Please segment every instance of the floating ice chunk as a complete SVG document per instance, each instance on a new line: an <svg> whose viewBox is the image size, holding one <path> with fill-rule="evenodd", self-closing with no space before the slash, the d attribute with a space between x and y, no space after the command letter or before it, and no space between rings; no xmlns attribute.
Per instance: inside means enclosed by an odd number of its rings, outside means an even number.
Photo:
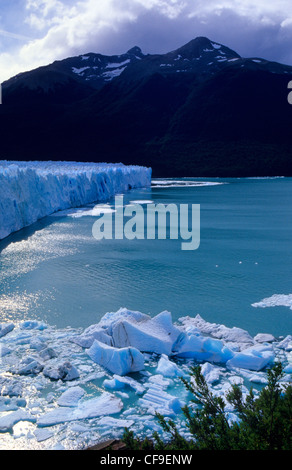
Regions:
<svg viewBox="0 0 292 470"><path fill-rule="evenodd" d="M227 361L226 366L230 368L241 368L251 370L259 371L266 367L269 364L273 362L274 358L274 353L271 346L259 345L252 347L248 348L243 351L235 353L233 357Z"/></svg>
<svg viewBox="0 0 292 470"><path fill-rule="evenodd" d="M128 377L124 377L114 374L113 379L110 380L106 379L103 383L103 385L107 388L114 390L120 390L127 386L135 390L137 394L142 394L145 390L144 386L142 385L137 381L132 378Z"/></svg>
<svg viewBox="0 0 292 470"><path fill-rule="evenodd" d="M134 424L134 420L116 419L118 418L108 417L109 416L101 418L98 422L98 426L100 426L112 428L129 428Z"/></svg>
<svg viewBox="0 0 292 470"><path fill-rule="evenodd" d="M171 314L165 310L153 318L151 318L146 321L134 322L136 321L121 320L113 326L112 334L115 346L118 347L132 346L143 352L151 352L153 353L170 355L172 350L173 345L181 333L179 329L172 324Z"/></svg>
<svg viewBox="0 0 292 470"><path fill-rule="evenodd" d="M123 406L121 399L114 396L106 392L96 398L89 399L78 404L78 406L74 408L68 407L60 407L46 413L38 418L37 422L38 426L43 427L50 426L66 422L84 419L96 418L96 417L118 413L122 410Z"/></svg>
<svg viewBox="0 0 292 470"><path fill-rule="evenodd" d="M289 364L285 366L283 370L284 373L288 374L292 374L292 363L287 363Z"/></svg>
<svg viewBox="0 0 292 470"><path fill-rule="evenodd" d="M219 381L221 376L222 376L222 369L207 362L201 366L201 372L205 379L209 384L213 384L215 382Z"/></svg>
<svg viewBox="0 0 292 470"><path fill-rule="evenodd" d="M30 349L33 349L37 351L41 351L41 350L46 348L46 344L44 340L39 338L32 338L29 345Z"/></svg>
<svg viewBox="0 0 292 470"><path fill-rule="evenodd" d="M281 349L283 349L287 351L292 351L292 337L291 335L287 335L281 342L277 344L277 347Z"/></svg>
<svg viewBox="0 0 292 470"><path fill-rule="evenodd" d="M173 362L169 360L167 356L163 354L160 359L157 366L156 371L159 375L160 374L165 377L180 377L185 375L183 371Z"/></svg>
<svg viewBox="0 0 292 470"><path fill-rule="evenodd" d="M0 338L6 335L14 329L14 324L12 323L3 323L1 324L0 325Z"/></svg>
<svg viewBox="0 0 292 470"><path fill-rule="evenodd" d="M152 382L162 388L167 388L172 385L173 385L173 380L169 379L165 379L165 377L164 376L160 374L156 374L149 377L148 382L144 385L147 387L151 386Z"/></svg>
<svg viewBox="0 0 292 470"><path fill-rule="evenodd" d="M44 429L36 429L34 432L34 434L36 438L37 442L42 442L49 439L54 436L54 432Z"/></svg>
<svg viewBox="0 0 292 470"><path fill-rule="evenodd" d="M98 341L95 339L92 345L89 349L88 352L89 357L95 362L99 364L107 369L111 372L122 376L132 372L136 372L144 369L144 358L140 351L133 347L125 347L120 349L109 346Z"/></svg>
<svg viewBox="0 0 292 470"><path fill-rule="evenodd" d="M180 337L180 341L175 345L174 354L179 357L189 358L193 358L197 360L214 362L221 363L225 363L232 358L234 353L227 347L224 344L221 340L216 339L202 336L203 335L194 335L185 335Z"/></svg>
<svg viewBox="0 0 292 470"><path fill-rule="evenodd" d="M50 360L51 359L57 357L57 354L54 349L53 349L49 347L48 348L42 349L39 353L40 358L44 361Z"/></svg>
<svg viewBox="0 0 292 470"><path fill-rule="evenodd" d="M198 328L201 333L205 335L209 335L215 338L221 339L225 342L229 342L232 343L232 347L233 349L236 345L239 349L243 349L254 344L254 340L247 331L237 327L230 328L220 324L211 323L204 320L200 315L195 315L197 316L193 318L188 316L180 318L179 321L183 324L187 331L191 326Z"/></svg>
<svg viewBox="0 0 292 470"><path fill-rule="evenodd" d="M42 363L41 363L35 358L31 356L28 356L28 357L22 360L18 365L11 368L11 372L15 374L22 375L35 375L39 373L43 370L44 367Z"/></svg>
<svg viewBox="0 0 292 470"><path fill-rule="evenodd" d="M85 393L84 389L78 386L76 387L72 387L67 390L61 395L57 401L58 406L72 407L76 407L77 406L79 401Z"/></svg>
<svg viewBox="0 0 292 470"><path fill-rule="evenodd" d="M72 339L73 342L84 348L90 348L94 341L95 340L97 340L108 345L112 346L112 339L106 332L103 328L98 325L91 325L91 326L84 330L84 332L80 335Z"/></svg>
<svg viewBox="0 0 292 470"><path fill-rule="evenodd" d="M23 329L32 329L43 330L47 328L47 326L45 323L38 321L34 321L30 320L32 321L25 321L21 323L20 328Z"/></svg>
<svg viewBox="0 0 292 470"><path fill-rule="evenodd" d="M0 345L0 358L1 358L11 353L12 350L1 344Z"/></svg>
<svg viewBox="0 0 292 470"><path fill-rule="evenodd" d="M20 421L24 421L35 422L36 418L29 413L23 410L19 409L19 410L11 412L5 415L0 418L0 432L6 432L12 429L13 426Z"/></svg>
<svg viewBox="0 0 292 470"><path fill-rule="evenodd" d="M146 321L151 319L151 317L145 314L138 311L132 311L125 308L121 308L116 312L109 312L104 315L100 321L97 326L105 328L108 334L112 336L112 331L115 324L121 320L128 320L129 322L133 322L137 323Z"/></svg>
<svg viewBox="0 0 292 470"><path fill-rule="evenodd" d="M254 337L254 341L258 343L271 342L275 341L275 337L272 335L271 334L259 333Z"/></svg>
<svg viewBox="0 0 292 470"><path fill-rule="evenodd" d="M264 308L269 307L282 306L289 307L292 311L292 294L275 294L270 297L266 298L265 298L259 302L255 303L252 304L253 307L259 307Z"/></svg>
<svg viewBox="0 0 292 470"><path fill-rule="evenodd" d="M183 406L183 403L176 397L165 392L161 387L156 384L150 383L148 390L143 397L139 399L139 403L142 407L146 407L150 413L155 414L155 412L159 412L165 416L174 414L179 412Z"/></svg>
<svg viewBox="0 0 292 470"><path fill-rule="evenodd" d="M14 397L18 397L22 395L23 387L23 386L19 381L15 379L5 378L0 378L0 395L5 396Z"/></svg>
<svg viewBox="0 0 292 470"><path fill-rule="evenodd" d="M62 364L57 363L53 365L49 365L44 368L43 370L43 374L47 377L53 380L57 380L70 381L79 378L79 374L76 368L68 361L67 361Z"/></svg>
<svg viewBox="0 0 292 470"><path fill-rule="evenodd" d="M105 379L103 383L103 387L104 387L107 389L114 391L119 391L125 388L126 384L123 382L122 382L116 378L111 378L113 379Z"/></svg>

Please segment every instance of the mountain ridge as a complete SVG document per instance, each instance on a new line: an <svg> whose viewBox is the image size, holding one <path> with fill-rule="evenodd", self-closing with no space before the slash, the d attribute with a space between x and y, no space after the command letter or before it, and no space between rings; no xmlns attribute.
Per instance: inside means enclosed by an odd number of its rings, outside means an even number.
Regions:
<svg viewBox="0 0 292 470"><path fill-rule="evenodd" d="M144 54L137 45L123 54L110 56L91 53L65 59L16 76L3 83L3 104L0 108L0 123L3 135L0 158L5 159L32 159L106 161L148 165L153 168L153 176L259 176L280 175L292 176L292 148L289 135L292 124L292 108L287 101L287 84L292 78L292 67L256 57L244 58L228 47L204 37L199 37L178 48L165 54Z"/></svg>

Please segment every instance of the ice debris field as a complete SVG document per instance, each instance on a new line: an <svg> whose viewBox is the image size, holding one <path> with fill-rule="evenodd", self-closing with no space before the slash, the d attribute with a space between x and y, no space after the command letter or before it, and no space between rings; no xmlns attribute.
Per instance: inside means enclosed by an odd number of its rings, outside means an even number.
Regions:
<svg viewBox="0 0 292 470"><path fill-rule="evenodd" d="M65 328L61 330L38 321L26 321L18 323L2 323L0 329L0 448L51 449L80 449L106 439L122 437L125 426L135 431L135 435L151 437L156 429L165 437L154 416L157 411L175 420L182 433L187 437L188 433L181 409L192 398L179 377L189 377L190 366L200 363L204 375L214 394L224 398L233 383L241 383L244 394L252 385L256 392L267 383L265 369L277 361L282 361L284 368L283 384L291 381L292 365L292 336L276 338L269 334L261 333L252 338L246 330L207 322L199 314L195 317L183 317L174 325L171 314L165 311L153 317L143 313L122 308L115 312L106 313L98 323L82 329ZM225 410L230 421L238 418L229 404Z"/></svg>
<svg viewBox="0 0 292 470"><path fill-rule="evenodd" d="M42 162L38 161L24 162L0 161L0 240L14 232L35 222L39 219L61 210L69 209L100 201L105 201L116 194L121 193L133 188L147 187L151 185L151 168L135 166L126 166L122 164L68 162Z"/></svg>

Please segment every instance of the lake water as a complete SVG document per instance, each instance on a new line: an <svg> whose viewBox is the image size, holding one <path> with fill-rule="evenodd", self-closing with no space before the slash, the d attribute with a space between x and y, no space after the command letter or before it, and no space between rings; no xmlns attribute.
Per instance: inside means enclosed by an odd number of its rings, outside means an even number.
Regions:
<svg viewBox="0 0 292 470"><path fill-rule="evenodd" d="M2 241L0 261L0 321L18 321L26 319L39 319L59 328L68 327L85 327L97 322L106 312L115 311L122 307L155 315L163 310L169 310L175 320L182 316L199 314L207 321L244 328L254 335L260 332L270 333L276 336L292 333L291 291L292 285L292 178L203 179L188 178L176 180L154 180L151 189L133 190L124 195L125 206L132 201L150 201L166 204L200 204L201 231L199 249L191 251L181 251L181 240L96 240L92 235L92 227L96 217L79 211L48 217ZM273 296L288 295L288 306L256 307L251 305Z"/></svg>

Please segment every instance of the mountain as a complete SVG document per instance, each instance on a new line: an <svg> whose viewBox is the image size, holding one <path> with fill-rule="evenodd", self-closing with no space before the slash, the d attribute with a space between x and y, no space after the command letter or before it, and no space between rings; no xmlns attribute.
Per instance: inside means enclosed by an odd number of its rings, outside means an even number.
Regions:
<svg viewBox="0 0 292 470"><path fill-rule="evenodd" d="M47 66L20 74L3 83L2 89L3 103L0 107L1 143L0 158L19 160L50 160L105 161L147 165L153 167L153 176L260 176L282 175L292 176L292 146L290 137L292 125L292 106L287 103L288 83L292 78L292 67L255 57L243 58L234 51L223 45L203 37L199 37L176 50L165 54L143 54L140 48L136 46L124 54L112 56L90 53L55 62Z"/></svg>

